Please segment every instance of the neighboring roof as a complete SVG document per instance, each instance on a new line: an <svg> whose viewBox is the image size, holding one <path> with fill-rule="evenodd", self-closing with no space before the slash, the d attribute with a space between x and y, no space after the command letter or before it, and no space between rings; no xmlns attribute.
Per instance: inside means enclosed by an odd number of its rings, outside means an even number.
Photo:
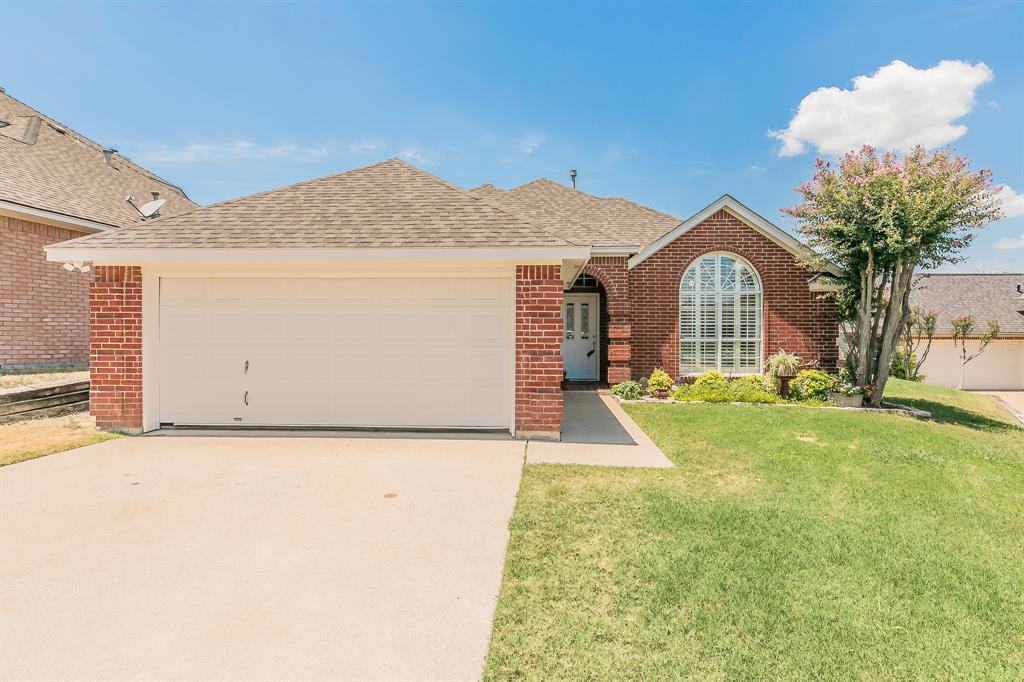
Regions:
<svg viewBox="0 0 1024 682"><path fill-rule="evenodd" d="M637 249L653 241L681 223L680 219L621 198L606 198L596 197L547 179L542 178L509 190L505 193L529 207L568 218L587 229L585 240L593 246L631 246Z"/></svg>
<svg viewBox="0 0 1024 682"><path fill-rule="evenodd" d="M951 318L961 315L971 315L974 319L980 334L989 320L996 320L1000 325L1001 335L1024 335L1024 299L1017 291L1017 285L1024 285L1024 273L1004 274L937 274L925 275L918 278L911 293L911 305L938 312L936 333L946 335L952 333Z"/></svg>
<svg viewBox="0 0 1024 682"><path fill-rule="evenodd" d="M463 190L396 158L372 165L192 210L179 216L156 219L111 233L95 234L62 243L60 248L91 249L347 248L470 247L548 247L573 246L565 239L508 212L474 197Z"/></svg>
<svg viewBox="0 0 1024 682"><path fill-rule="evenodd" d="M811 254L810 249L792 236L731 196L726 194L702 209L682 223L659 237L629 259L629 268L633 267L674 241L684 234L720 211L726 211L771 241L798 257ZM839 272L833 268L831 272Z"/></svg>
<svg viewBox="0 0 1024 682"><path fill-rule="evenodd" d="M114 153L109 164L105 159L103 147L6 94L0 90L0 122L8 124L0 127L0 201L115 227L143 222L141 216L125 199L131 194L137 206L150 201L154 191L167 201L160 214L164 216L174 215L196 207L179 188Z"/></svg>

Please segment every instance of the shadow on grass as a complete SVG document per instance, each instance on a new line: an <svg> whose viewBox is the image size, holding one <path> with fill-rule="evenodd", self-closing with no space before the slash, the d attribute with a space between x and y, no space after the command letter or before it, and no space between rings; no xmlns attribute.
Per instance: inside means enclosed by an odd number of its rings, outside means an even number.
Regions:
<svg viewBox="0 0 1024 682"><path fill-rule="evenodd" d="M1003 421L944 403L925 399L902 397L889 398L888 401L912 407L930 412L934 421L961 425L971 428L987 430L1014 431L1023 430L1017 425L1009 421Z"/></svg>

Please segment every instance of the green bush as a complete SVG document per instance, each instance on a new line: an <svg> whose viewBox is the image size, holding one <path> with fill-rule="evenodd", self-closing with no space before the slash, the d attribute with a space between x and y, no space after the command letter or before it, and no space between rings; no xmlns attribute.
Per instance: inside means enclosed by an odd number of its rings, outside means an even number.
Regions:
<svg viewBox="0 0 1024 682"><path fill-rule="evenodd" d="M647 390L652 396L659 390L663 390L667 391L671 390L674 382L669 374L660 368L656 368L649 377L647 383Z"/></svg>
<svg viewBox="0 0 1024 682"><path fill-rule="evenodd" d="M639 400L643 398L644 394L644 390L640 383L636 381L630 380L614 385L611 389L612 394L624 400Z"/></svg>
<svg viewBox="0 0 1024 682"><path fill-rule="evenodd" d="M722 374L715 370L710 370L703 373L696 378L693 385L695 389L708 391L713 390L728 390L729 380Z"/></svg>
<svg viewBox="0 0 1024 682"><path fill-rule="evenodd" d="M746 376L736 380L730 380L717 371L710 371L698 376L693 385L680 385L673 394L673 398L680 401L727 402L774 403L780 401L779 397L766 387L767 378L760 375Z"/></svg>
<svg viewBox="0 0 1024 682"><path fill-rule="evenodd" d="M836 378L829 374L820 370L801 370L790 383L791 396L796 400L807 401L827 401L829 392L835 389L836 383Z"/></svg>
<svg viewBox="0 0 1024 682"><path fill-rule="evenodd" d="M891 376L901 379L921 381L923 377L918 376L914 378L910 376L913 368L917 362L916 354L910 351L909 356L906 350L897 349L893 353L890 366L890 370Z"/></svg>

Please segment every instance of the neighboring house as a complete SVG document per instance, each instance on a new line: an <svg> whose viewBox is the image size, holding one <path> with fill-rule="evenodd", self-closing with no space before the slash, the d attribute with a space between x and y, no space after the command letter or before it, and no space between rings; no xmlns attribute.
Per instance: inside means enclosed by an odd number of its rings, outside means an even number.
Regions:
<svg viewBox="0 0 1024 682"><path fill-rule="evenodd" d="M1011 274L937 274L920 277L911 295L911 305L938 312L936 332L930 351L921 369L927 383L956 387L960 380L961 361L958 348L953 344L951 319L961 315L971 315L975 321L977 334L983 333L989 320L996 320L1000 326L999 336L983 353L967 364L964 375L964 388L979 390L1024 390L1024 295L1020 292L1024 284L1024 273ZM974 352L978 347L977 337L967 341L968 352Z"/></svg>
<svg viewBox="0 0 1024 682"><path fill-rule="evenodd" d="M0 91L0 368L84 366L89 360L89 289L93 273L64 270L59 263L47 262L43 246L89 233L104 232L143 221L140 213L125 200L130 194L138 206L158 196L167 200L160 213L166 216L196 207L181 190L57 122Z"/></svg>
<svg viewBox="0 0 1024 682"><path fill-rule="evenodd" d="M600 199L544 179L505 192L487 185L468 192L394 158L374 165L47 247L50 260L92 262L98 275L93 288L93 411L101 427L150 430L165 425L270 425L503 429L519 437L558 438L561 420L563 367L569 379L621 381L662 367L677 377L714 368L735 375L762 371L766 356L782 347L824 368L836 368L838 326L835 306L819 288L817 274L798 264L805 247L728 195L684 221L621 199Z"/></svg>

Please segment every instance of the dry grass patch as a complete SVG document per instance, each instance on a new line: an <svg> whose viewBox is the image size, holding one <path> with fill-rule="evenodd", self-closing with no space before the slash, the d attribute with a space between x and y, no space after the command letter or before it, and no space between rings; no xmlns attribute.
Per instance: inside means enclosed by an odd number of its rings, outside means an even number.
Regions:
<svg viewBox="0 0 1024 682"><path fill-rule="evenodd" d="M46 385L55 383L77 381L85 381L89 379L89 371L85 370L74 371L0 374L0 389L4 389Z"/></svg>
<svg viewBox="0 0 1024 682"><path fill-rule="evenodd" d="M97 429L94 418L85 413L57 417L22 421L0 426L0 466L11 464L108 440L119 435Z"/></svg>

